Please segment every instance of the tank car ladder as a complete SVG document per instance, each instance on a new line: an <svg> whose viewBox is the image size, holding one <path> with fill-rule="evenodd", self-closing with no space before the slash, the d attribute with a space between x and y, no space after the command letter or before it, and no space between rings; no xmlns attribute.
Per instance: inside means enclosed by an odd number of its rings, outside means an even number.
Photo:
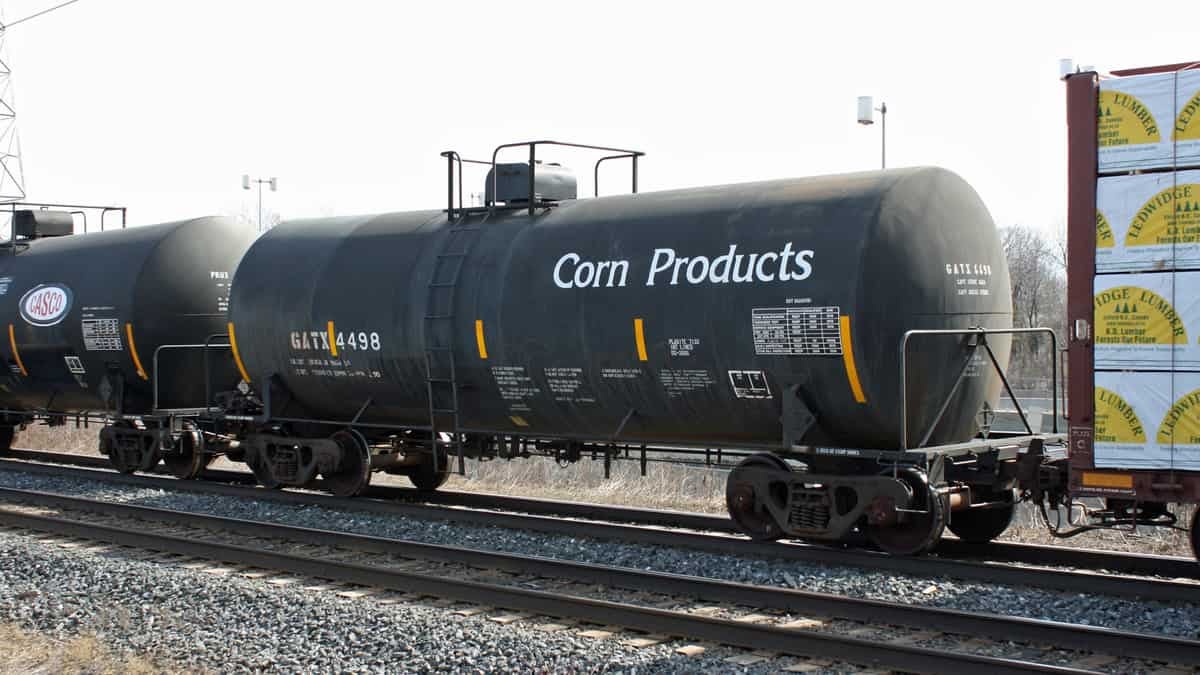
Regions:
<svg viewBox="0 0 1200 675"><path fill-rule="evenodd" d="M465 462L459 428L460 420L457 377L454 353L454 330L456 291L462 271L483 223L468 224L470 218L461 215L456 219L451 220L441 252L437 255L430 278L424 323L427 391L431 430L431 447L435 472L439 472L441 460L438 450L440 433L448 433L451 439L450 446L458 457L458 472L465 475Z"/></svg>

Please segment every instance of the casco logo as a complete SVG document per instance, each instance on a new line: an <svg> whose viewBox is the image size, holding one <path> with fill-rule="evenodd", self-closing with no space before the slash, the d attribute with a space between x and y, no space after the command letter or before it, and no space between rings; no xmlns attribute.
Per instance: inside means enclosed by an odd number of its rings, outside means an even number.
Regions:
<svg viewBox="0 0 1200 675"><path fill-rule="evenodd" d="M71 307L72 295L70 290L64 286L53 284L44 284L36 287L27 292L20 300L19 310L22 317L30 324L37 326L51 326L61 322Z"/></svg>

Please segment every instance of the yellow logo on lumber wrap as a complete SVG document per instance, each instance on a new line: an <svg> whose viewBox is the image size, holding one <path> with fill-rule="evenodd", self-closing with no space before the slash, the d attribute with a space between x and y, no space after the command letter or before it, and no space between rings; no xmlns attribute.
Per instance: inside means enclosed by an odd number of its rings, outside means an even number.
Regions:
<svg viewBox="0 0 1200 675"><path fill-rule="evenodd" d="M1098 103L1098 146L1103 147L1156 143L1161 140L1157 122L1150 110L1139 98L1126 93L1103 89L1099 94Z"/></svg>
<svg viewBox="0 0 1200 675"><path fill-rule="evenodd" d="M1179 444L1200 445L1200 388L1185 395L1176 401L1164 418L1158 430L1157 442L1164 444Z"/></svg>
<svg viewBox="0 0 1200 675"><path fill-rule="evenodd" d="M1096 344L1131 345L1160 345L1187 344L1186 330L1181 319L1170 302L1152 291L1134 286L1120 286L1096 294L1094 300L1097 329Z"/></svg>
<svg viewBox="0 0 1200 675"><path fill-rule="evenodd" d="M1095 386L1094 437L1095 441L1113 443L1145 443L1145 435L1143 425L1133 409L1122 397L1106 388Z"/></svg>
<svg viewBox="0 0 1200 675"><path fill-rule="evenodd" d="M1200 90L1182 107L1176 120L1173 132L1173 140L1178 141L1200 139Z"/></svg>
<svg viewBox="0 0 1200 675"><path fill-rule="evenodd" d="M1097 208L1096 217L1096 241L1097 248L1112 248L1115 243L1114 236L1111 227L1104 214Z"/></svg>
<svg viewBox="0 0 1200 675"><path fill-rule="evenodd" d="M1132 221L1125 239L1125 246L1185 244L1200 242L1200 184L1181 184L1164 189L1152 197L1140 208Z"/></svg>

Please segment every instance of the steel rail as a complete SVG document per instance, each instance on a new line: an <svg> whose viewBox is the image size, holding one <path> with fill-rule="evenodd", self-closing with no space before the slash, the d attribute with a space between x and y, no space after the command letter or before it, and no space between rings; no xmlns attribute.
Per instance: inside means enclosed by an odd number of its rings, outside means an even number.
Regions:
<svg viewBox="0 0 1200 675"><path fill-rule="evenodd" d="M726 581L684 575L497 552L293 526L120 503L106 502L50 493L0 488L0 496L10 501L125 518L148 520L172 525L218 530L248 537L269 537L306 545L337 547L427 561L457 564L483 569L507 571L638 590L693 596L710 601L839 618L876 625L898 625L1003 640L1052 644L1058 648L1115 653L1130 657L1190 664L1200 662L1200 641L1043 620L969 612Z"/></svg>
<svg viewBox="0 0 1200 675"><path fill-rule="evenodd" d="M991 673L1076 673L1089 671L1002 658L878 642L832 634L798 631L769 625L753 624L615 602L450 578L319 558L252 549L247 547L91 524L74 520L34 515L0 509L0 523L59 535L157 551L414 594L425 594L452 600L598 624L620 626L632 630L669 635L751 649L833 659L922 672Z"/></svg>
<svg viewBox="0 0 1200 675"><path fill-rule="evenodd" d="M188 481L0 460L0 469L54 476L64 476L125 485L306 506L314 506L382 515L536 531L548 534L611 540L655 546L669 546L726 555L774 558L813 564L859 567L920 577L945 576L988 583L1171 602L1200 602L1200 584L1170 580L1119 576L1087 572L1013 566L996 563L952 560L930 557L902 557L861 550L846 550L772 542L761 542L727 534L668 530L588 520L565 520L553 517L358 498L340 498L325 494L275 490L202 481Z"/></svg>
<svg viewBox="0 0 1200 675"><path fill-rule="evenodd" d="M593 520L737 534L741 531L727 517L701 513L480 493L445 490L430 493L397 486L372 486L362 496L368 498L501 510L539 515L552 515ZM979 544L946 537L935 548L934 553L950 558L1085 569L1154 577L1181 578L1200 578L1200 563L1189 557L1134 553L997 541ZM14 449L6 453L9 458L112 471L111 465L104 457ZM201 475L203 479L230 483L256 485L255 477L248 471L208 469ZM154 473L167 474L167 469L160 465ZM816 543L795 545L821 546Z"/></svg>
<svg viewBox="0 0 1200 675"><path fill-rule="evenodd" d="M741 532L727 517L701 513L597 504L592 503L445 490L430 493L397 486L371 486L362 497L370 498L509 511L520 513L736 534ZM939 556L963 560L989 560L999 562L1075 568L1154 577L1181 578L1200 578L1200 563L1189 557L1121 552L998 541L978 545L946 536L933 551ZM11 450L6 453L11 458L111 471L111 464L103 457L24 450ZM202 475L202 479L241 484L256 484L253 475L247 471L209 469ZM166 474L167 468L160 466L155 473ZM793 544L799 546L820 546L820 544Z"/></svg>

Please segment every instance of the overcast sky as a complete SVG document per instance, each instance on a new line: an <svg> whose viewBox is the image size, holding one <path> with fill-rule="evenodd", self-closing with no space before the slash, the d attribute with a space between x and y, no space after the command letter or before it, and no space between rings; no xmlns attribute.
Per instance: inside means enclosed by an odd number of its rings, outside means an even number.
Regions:
<svg viewBox="0 0 1200 675"><path fill-rule="evenodd" d="M630 147L647 152L640 171L643 191L879 168L880 128L855 124L856 96L871 95L887 103L888 166L939 165L958 172L977 188L1000 225L1060 226L1064 218L1064 91L1056 76L1060 57L1104 70L1200 59L1197 35L1200 6L1194 2L1117 3L1093 2L678 2L400 2L264 0L83 0L10 29L5 46L12 71L29 199L128 205L136 224L254 208L254 195L241 190L240 175L279 176L280 191L264 199L285 217L442 207L445 197L445 168L437 153L448 148L485 159L499 142L545 138ZM5 0L4 17L10 22L61 0ZM581 193L592 194L590 161L560 152L558 157L580 173ZM628 170L614 167L602 179L603 193L626 189ZM480 189L483 174L467 174L468 192Z"/></svg>

